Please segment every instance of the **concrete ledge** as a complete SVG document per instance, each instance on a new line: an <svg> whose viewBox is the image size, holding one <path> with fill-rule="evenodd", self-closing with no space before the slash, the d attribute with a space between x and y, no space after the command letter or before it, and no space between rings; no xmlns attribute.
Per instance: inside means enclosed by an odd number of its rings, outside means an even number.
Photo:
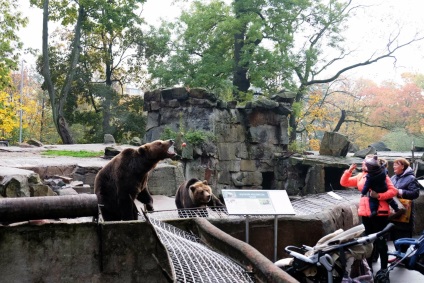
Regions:
<svg viewBox="0 0 424 283"><path fill-rule="evenodd" d="M61 223L50 223L42 225L23 224L14 226L0 226L0 272L3 282L141 282L169 282L164 275L162 268L167 266L169 261L163 246L158 242L152 229L145 222L132 221L128 222L112 222L98 225L94 223L79 223L75 224Z"/></svg>
<svg viewBox="0 0 424 283"><path fill-rule="evenodd" d="M153 230L148 223L139 221L121 221L101 223L48 223L41 225L24 224L7 226L0 226L0 252L2 256L0 260L0 272L5 282L18 282L25 277L29 282L35 282L40 278L50 282L167 282L172 271L169 256ZM241 263L247 270L251 269L259 282L296 282L284 272L275 266L267 257L271 258L273 250L273 231L271 227L274 220L254 221L251 226L252 246L232 237L208 222L208 219L188 219L167 221L171 225L175 224L185 231L195 231L211 247ZM285 235L292 234L290 241L301 241L313 235L305 232L305 226L299 227L299 223L307 224L308 230L313 231L315 235L325 233L326 229L322 228L323 221L318 217L312 220L304 217L279 218L280 226L279 230L280 236L279 247L283 247L287 240ZM224 221L230 233L239 232L244 236L244 221ZM264 256L261 250L262 246L267 246L270 256ZM308 244L306 240L302 243Z"/></svg>

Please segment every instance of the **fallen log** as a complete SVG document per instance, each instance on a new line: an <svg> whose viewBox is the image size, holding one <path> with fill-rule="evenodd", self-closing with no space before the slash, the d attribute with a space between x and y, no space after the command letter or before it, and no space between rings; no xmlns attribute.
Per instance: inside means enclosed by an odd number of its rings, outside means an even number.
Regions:
<svg viewBox="0 0 424 283"><path fill-rule="evenodd" d="M42 219L71 218L93 216L98 216L98 205L97 196L93 194L82 194L78 195L55 196L39 197L4 198L0 199L0 222L9 222L7 223Z"/></svg>

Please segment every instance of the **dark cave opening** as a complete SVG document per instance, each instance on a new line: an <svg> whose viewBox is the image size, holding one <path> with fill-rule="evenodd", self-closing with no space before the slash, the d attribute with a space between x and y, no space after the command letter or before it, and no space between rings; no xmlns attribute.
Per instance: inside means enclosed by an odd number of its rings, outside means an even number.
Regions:
<svg viewBox="0 0 424 283"><path fill-rule="evenodd" d="M268 190L275 189L274 186L274 172L262 172L262 189L264 190Z"/></svg>
<svg viewBox="0 0 424 283"><path fill-rule="evenodd" d="M343 173L346 169L346 168L325 167L324 169L325 175L325 191L327 192L335 190L344 190L345 188L340 185L340 179Z"/></svg>

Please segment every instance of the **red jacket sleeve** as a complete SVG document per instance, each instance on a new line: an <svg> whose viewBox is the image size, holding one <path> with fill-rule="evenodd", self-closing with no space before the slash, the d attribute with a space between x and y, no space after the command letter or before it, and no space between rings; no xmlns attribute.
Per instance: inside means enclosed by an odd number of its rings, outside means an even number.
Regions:
<svg viewBox="0 0 424 283"><path fill-rule="evenodd" d="M383 193L379 193L378 201L379 200L385 200L390 199L394 197L398 194L398 191L394 186L392 182L388 176L386 176L386 179L387 191Z"/></svg>
<svg viewBox="0 0 424 283"><path fill-rule="evenodd" d="M341 186L346 187L358 187L358 179L359 181L363 174L364 173L360 173L357 175L352 177L352 173L349 172L349 170L345 170L341 178L340 182Z"/></svg>

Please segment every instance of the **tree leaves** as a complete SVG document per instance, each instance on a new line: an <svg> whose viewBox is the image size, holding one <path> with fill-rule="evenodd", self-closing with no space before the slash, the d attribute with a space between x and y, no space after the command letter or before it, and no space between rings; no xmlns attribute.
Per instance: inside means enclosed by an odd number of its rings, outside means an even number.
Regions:
<svg viewBox="0 0 424 283"><path fill-rule="evenodd" d="M22 47L22 42L18 37L17 32L21 27L25 27L28 21L18 10L18 4L17 0L0 0L0 90L1 90L10 85L10 71L17 70L18 68L18 62L20 55L20 51Z"/></svg>

